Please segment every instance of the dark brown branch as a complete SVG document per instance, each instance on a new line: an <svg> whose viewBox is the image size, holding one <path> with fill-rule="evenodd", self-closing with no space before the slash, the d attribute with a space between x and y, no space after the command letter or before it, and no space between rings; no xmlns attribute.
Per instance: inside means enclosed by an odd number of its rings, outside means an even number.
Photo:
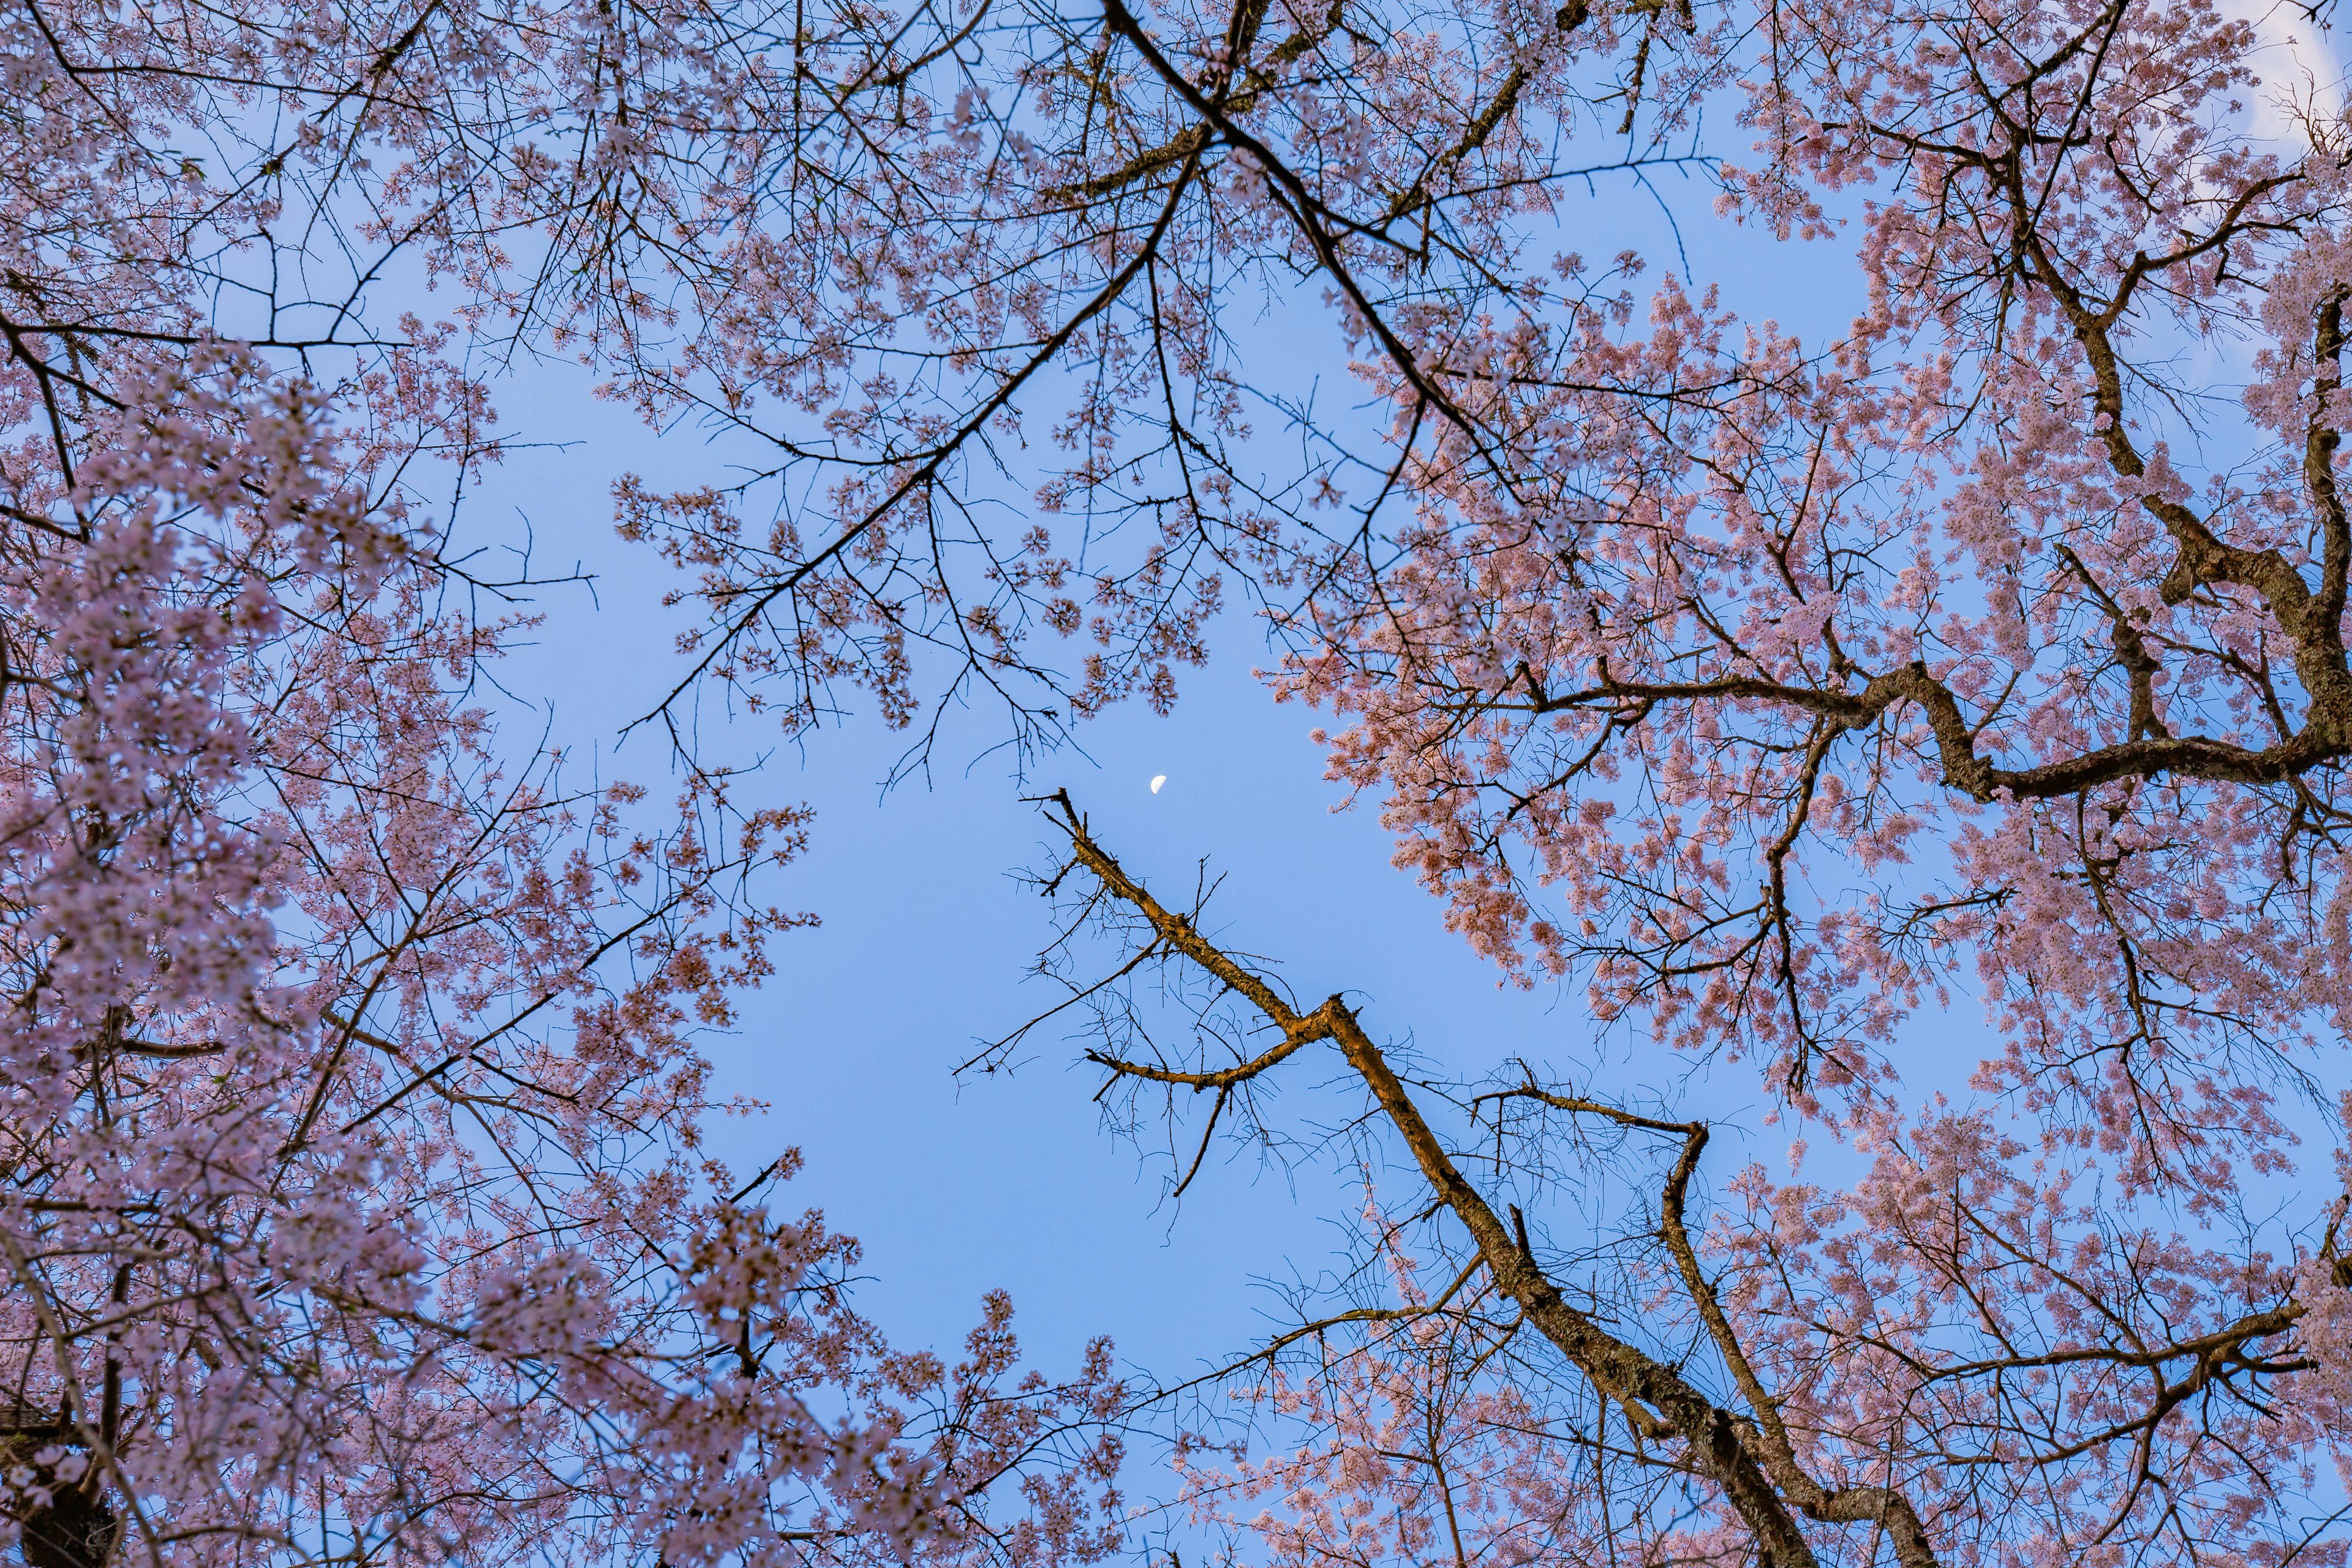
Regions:
<svg viewBox="0 0 2352 1568"><path fill-rule="evenodd" d="M2352 753L2352 677L2344 676L2341 647L2334 657L2342 689L2341 719L2333 704L2324 714L2316 692L2304 729L2261 750L2198 736L2146 738L2117 743L2025 769L2000 768L1976 750L1977 731L1967 722L1957 697L1919 661L1872 678L1861 692L1817 689L1751 677L1729 677L1697 682L1653 682L1610 679L1600 685L1530 703L1533 713L1596 707L1631 700L1673 702L1727 699L1773 703L1823 716L1850 730L1865 726L1903 703L1915 702L1925 710L1938 749L1945 784L1983 802L2003 792L2017 799L2068 796L2119 779L2168 775L2230 783L2273 784Z"/></svg>
<svg viewBox="0 0 2352 1568"><path fill-rule="evenodd" d="M1716 1405L1675 1369L1612 1333L1565 1299L1505 1221L1464 1176L1391 1068L1339 995L1332 995L1309 1015L1293 1008L1262 978L1201 937L1189 921L1164 908L1097 843L1064 793L1052 797L1062 809L1055 824L1068 836L1077 858L1111 892L1141 913L1160 938L1251 1002L1284 1035L1284 1056L1311 1040L1331 1038L1402 1139L1442 1204L1466 1227L1496 1286L1604 1394L1619 1404L1645 1436L1681 1439L1695 1472L1714 1483L1752 1533L1765 1568L1813 1568L1816 1558L1774 1480L1743 1440L1733 1415ZM1836 1507L1852 1513L1852 1521L1889 1523L1885 1506L1873 1516L1860 1497ZM1929 1568L1936 1561L1920 1541L1921 1556L1905 1558L1906 1563Z"/></svg>

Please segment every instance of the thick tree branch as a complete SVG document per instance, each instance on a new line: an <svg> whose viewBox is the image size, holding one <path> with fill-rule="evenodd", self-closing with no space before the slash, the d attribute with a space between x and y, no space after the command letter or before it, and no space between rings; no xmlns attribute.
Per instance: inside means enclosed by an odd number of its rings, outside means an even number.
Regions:
<svg viewBox="0 0 2352 1568"><path fill-rule="evenodd" d="M1695 1470L1714 1483L1752 1534L1767 1568L1811 1568L1816 1560L1788 1499L1739 1435L1738 1418L1708 1399L1676 1370L1612 1333L1568 1301L1504 1220L1464 1176L1406 1089L1341 997L1335 994L1308 1015L1293 1008L1259 976L1230 957L1160 903L1097 842L1064 793L1055 824L1068 836L1076 857L1106 888L1148 920L1157 936L1248 1000L1284 1036L1283 1056L1313 1040L1332 1039L1405 1143L1439 1199L1469 1232L1499 1290L1598 1388L1656 1436L1668 1432L1684 1443ZM1845 1521L1883 1523L1904 1540L1888 1503L1853 1495L1853 1502L1822 1504ZM1925 1568L1936 1562L1921 1537L1905 1563ZM1251 1070L1273 1065L1263 1058Z"/></svg>

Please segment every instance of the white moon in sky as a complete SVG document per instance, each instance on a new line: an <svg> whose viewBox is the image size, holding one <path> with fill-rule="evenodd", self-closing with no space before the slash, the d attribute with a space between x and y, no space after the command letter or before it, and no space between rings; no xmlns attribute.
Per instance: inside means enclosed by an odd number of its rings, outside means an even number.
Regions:
<svg viewBox="0 0 2352 1568"><path fill-rule="evenodd" d="M1151 780L1150 785L1150 792L1156 795L1160 792L1166 781L1166 775L1155 775Z"/></svg>

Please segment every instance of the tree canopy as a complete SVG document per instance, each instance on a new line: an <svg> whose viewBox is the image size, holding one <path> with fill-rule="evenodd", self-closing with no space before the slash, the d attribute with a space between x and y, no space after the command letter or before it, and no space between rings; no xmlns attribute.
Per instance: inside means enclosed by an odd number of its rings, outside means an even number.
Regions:
<svg viewBox="0 0 2352 1568"><path fill-rule="evenodd" d="M0 1184L0 1509L32 1564L972 1560L1054 1568L1152 1550L1148 1499L1237 1560L1312 1568L1609 1563L2341 1563L2352 1361L2344 1038L2352 1020L2345 309L2352 295L2352 131L2316 14L2186 0L1173 3L1083 0L22 1L0 24L0 812L6 1181ZM992 1297L960 1363L891 1348L844 1294L856 1247L703 1147L723 1100L696 1037L730 1023L796 923L775 880L809 824L698 746L698 702L803 737L850 710L933 747L948 703L985 698L1018 747L1050 746L1114 702L1160 705L1249 616L1275 640L1269 694L1327 714L1329 769L1392 830L1398 858L1507 978L1570 986L1640 1064L1624 1083L1400 1071L1343 995L1309 1006L1125 870L1067 796L1047 805L1070 857L1044 878L1074 924L1050 952L1118 1117L1166 1113L1189 1142L1269 1125L1268 1086L1319 1056L1363 1107L1349 1145L1408 1174L1360 1219L1368 1274L1211 1380L1252 1416L1241 1437L1083 1346L1037 1373ZM659 788L592 780L499 727L477 684L526 623L457 538L453 496L499 454L500 365L570 354L655 426L690 426L756 458L681 492L615 475L614 516L702 613L653 730L671 745ZM1751 279L1631 245L1612 190L1675 178L1818 279L1844 324L1808 340ZM1810 1180L1715 1168L1679 1086L1738 1074L1785 1124L1839 1150ZM1547 1235L1535 1199L1611 1168L1644 1194L1589 1248ZM1254 340L1271 312L1326 344L1349 394L1306 388ZM1938 1016L1982 1008L1990 1047L1954 1076ZM1167 1489L1120 1468L1139 1427L1176 1445Z"/></svg>

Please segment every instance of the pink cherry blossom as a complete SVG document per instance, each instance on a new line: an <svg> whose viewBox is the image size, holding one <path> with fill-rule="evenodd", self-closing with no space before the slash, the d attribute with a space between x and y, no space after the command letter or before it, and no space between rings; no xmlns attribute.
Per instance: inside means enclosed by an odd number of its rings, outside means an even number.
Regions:
<svg viewBox="0 0 2352 1568"><path fill-rule="evenodd" d="M727 1024L802 916L775 906L772 876L803 844L805 813L756 800L725 772L687 767L666 802L500 733L485 678L522 620L471 613L500 594L447 548L446 486L496 458L495 416L455 328L365 320L324 274L361 255L358 275L415 258L460 288L476 327L506 308L494 236L528 205L538 136L600 44L553 6L554 34L517 48L527 11L405 6L142 10L75 4L16 8L0 25L0 82L12 128L0 159L0 509L1 951L12 1014L0 1043L7 1179L0 1186L0 1543L35 1563L514 1563L1096 1562L1120 1540L1118 1379L1101 1343L1061 1383L1024 1362L1005 1297L988 1298L961 1362L893 1349L846 1298L857 1244L773 1206L799 1160L786 1152L747 1182L703 1146L711 1118L747 1109L715 1094L697 1032Z"/></svg>

